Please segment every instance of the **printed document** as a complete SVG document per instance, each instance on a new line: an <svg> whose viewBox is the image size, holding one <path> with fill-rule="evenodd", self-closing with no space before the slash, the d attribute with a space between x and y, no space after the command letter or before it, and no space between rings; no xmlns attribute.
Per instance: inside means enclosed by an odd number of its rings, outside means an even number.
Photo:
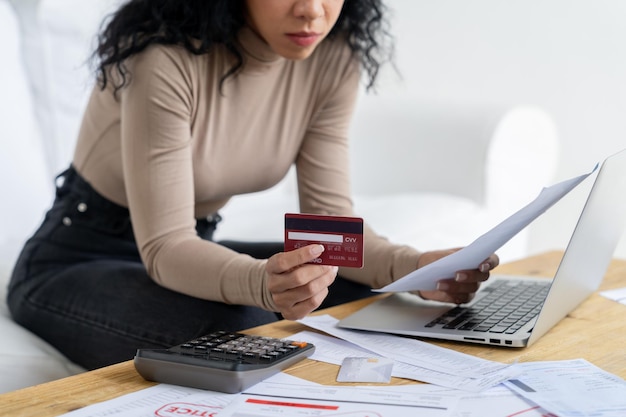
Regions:
<svg viewBox="0 0 626 417"><path fill-rule="evenodd" d="M612 300L626 305L626 288L617 288L619 289L608 290L600 292L600 295Z"/></svg>
<svg viewBox="0 0 626 417"><path fill-rule="evenodd" d="M568 361L556 361L520 363L523 373L517 377L505 383L511 390L560 417L621 417L626 416L626 381L595 366L583 359L577 359Z"/></svg>
<svg viewBox="0 0 626 417"><path fill-rule="evenodd" d="M308 316L298 322L349 342L361 348L396 361L392 375L457 389L476 392L496 385L514 376L519 372L515 366L486 360L441 347L414 339L401 337L384 333L364 332L344 329L337 327L337 319L329 315Z"/></svg>
<svg viewBox="0 0 626 417"><path fill-rule="evenodd" d="M435 386L423 384L396 386L331 386L315 384L286 374L279 374L250 388L236 398L218 414L218 417L242 417L305 416L396 417L413 417L417 415L421 417L450 417L463 393L457 391L445 390Z"/></svg>
<svg viewBox="0 0 626 417"><path fill-rule="evenodd" d="M112 416L129 417L145 417L186 415L202 416L206 417L217 416L219 412L239 394L228 394L166 384L160 384L155 386L115 398L111 400L98 403L64 414L59 417L108 417Z"/></svg>

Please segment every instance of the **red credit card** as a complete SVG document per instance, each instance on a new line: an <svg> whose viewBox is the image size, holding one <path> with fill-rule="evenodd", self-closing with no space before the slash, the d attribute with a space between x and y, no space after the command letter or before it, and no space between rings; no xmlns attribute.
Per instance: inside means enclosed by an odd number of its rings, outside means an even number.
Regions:
<svg viewBox="0 0 626 417"><path fill-rule="evenodd" d="M285 251L289 251L312 244L321 244L326 248L319 258L315 259L312 263L337 266L361 268L363 264L363 219L354 217L300 214L286 213L285 218L285 231L284 235L285 243Z"/></svg>

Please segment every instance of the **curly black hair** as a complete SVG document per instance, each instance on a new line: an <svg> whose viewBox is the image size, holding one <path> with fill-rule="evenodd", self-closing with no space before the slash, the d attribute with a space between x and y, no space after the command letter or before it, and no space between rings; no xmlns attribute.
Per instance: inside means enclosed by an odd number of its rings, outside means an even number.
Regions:
<svg viewBox="0 0 626 417"><path fill-rule="evenodd" d="M245 25L245 0L129 0L103 22L103 28L98 37L98 44L92 58L97 60L96 70L99 86L104 90L110 81L116 92L128 83L129 73L124 64L126 59L142 51L152 44L181 45L193 54L207 54L215 44L221 44L235 57L235 64L222 76L222 82L228 77L236 73L243 66L243 56L236 41L237 32ZM373 87L381 65L392 59L391 37L387 29L383 14L385 8L381 0L345 0L340 16L329 37L344 33L352 51L357 54L368 77L367 89ZM114 70L120 77L112 77L110 70Z"/></svg>

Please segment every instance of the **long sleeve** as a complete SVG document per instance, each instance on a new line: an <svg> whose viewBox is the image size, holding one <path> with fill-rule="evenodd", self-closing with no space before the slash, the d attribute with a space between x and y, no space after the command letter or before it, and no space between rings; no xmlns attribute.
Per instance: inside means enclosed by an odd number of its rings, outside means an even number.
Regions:
<svg viewBox="0 0 626 417"><path fill-rule="evenodd" d="M249 31L242 34L242 45L246 51L244 71L222 82L222 77L231 64L230 56L218 47L208 55L196 56L177 46L152 46L128 62L132 81L114 98L110 90L94 90L82 125L74 161L78 170L102 195L119 204L129 208L139 252L150 276L162 286L196 297L235 304L255 305L270 310L276 310L266 286L265 261L252 258L199 238L195 231L195 219L216 213L232 196L267 189L282 179L297 158L309 131L330 100L342 111L335 116L338 125L347 126L354 94L358 86L356 82L337 90L345 78L358 77L356 64L345 42L326 42L306 61L288 61L273 54Z"/></svg>

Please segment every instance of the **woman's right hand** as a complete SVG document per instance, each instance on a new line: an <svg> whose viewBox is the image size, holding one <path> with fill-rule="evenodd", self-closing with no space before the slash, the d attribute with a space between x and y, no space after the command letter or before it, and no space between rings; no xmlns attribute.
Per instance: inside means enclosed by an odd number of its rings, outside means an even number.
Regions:
<svg viewBox="0 0 626 417"><path fill-rule="evenodd" d="M268 275L267 285L272 295L273 300L279 311L285 319L292 320L301 319L319 307L328 294L328 287L334 282L339 267L309 263L323 252L324 246L317 244L313 244L292 251L278 253L271 257L266 264L266 271Z"/></svg>

